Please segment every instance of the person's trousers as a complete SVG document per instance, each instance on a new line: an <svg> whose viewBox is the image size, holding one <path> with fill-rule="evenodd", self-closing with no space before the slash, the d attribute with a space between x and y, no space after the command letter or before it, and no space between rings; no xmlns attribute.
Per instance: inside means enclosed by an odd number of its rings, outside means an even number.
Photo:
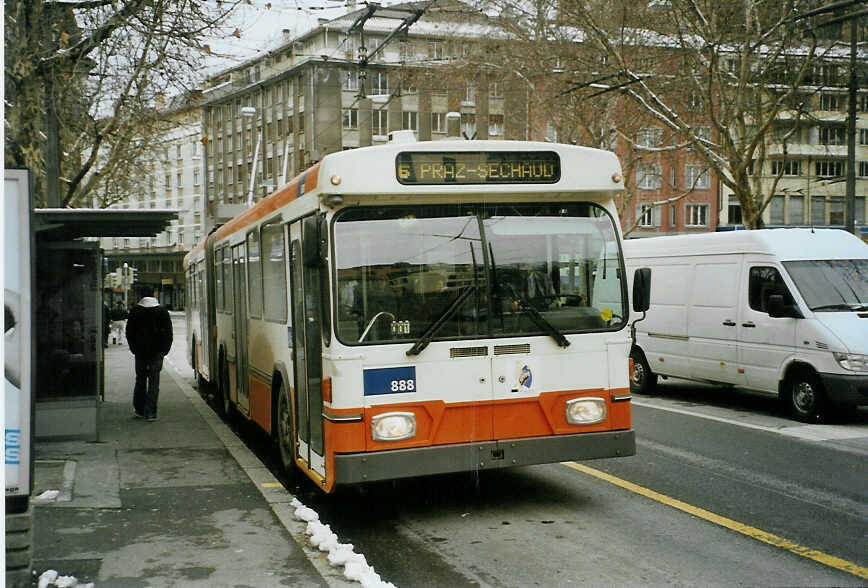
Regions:
<svg viewBox="0 0 868 588"><path fill-rule="evenodd" d="M145 358L141 356L135 356L135 381L133 397L133 406L136 413L148 418L157 416L157 406L159 391L159 380L163 362L163 358Z"/></svg>

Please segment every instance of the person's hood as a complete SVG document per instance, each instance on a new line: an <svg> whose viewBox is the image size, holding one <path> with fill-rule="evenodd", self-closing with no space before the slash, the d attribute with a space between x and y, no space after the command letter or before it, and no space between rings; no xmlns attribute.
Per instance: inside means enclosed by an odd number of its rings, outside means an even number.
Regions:
<svg viewBox="0 0 868 588"><path fill-rule="evenodd" d="M146 308L150 308L155 307L160 305L157 299L153 297L143 297L138 303L138 305Z"/></svg>

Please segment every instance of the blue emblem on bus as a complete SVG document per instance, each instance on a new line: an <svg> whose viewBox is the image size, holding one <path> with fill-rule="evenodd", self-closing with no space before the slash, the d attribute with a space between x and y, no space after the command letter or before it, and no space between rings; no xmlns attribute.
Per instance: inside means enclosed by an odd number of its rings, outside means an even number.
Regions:
<svg viewBox="0 0 868 588"><path fill-rule="evenodd" d="M412 393L417 391L415 369L414 365L409 367L403 367L368 369L364 370L363 374L364 384L364 395L367 396L387 394Z"/></svg>

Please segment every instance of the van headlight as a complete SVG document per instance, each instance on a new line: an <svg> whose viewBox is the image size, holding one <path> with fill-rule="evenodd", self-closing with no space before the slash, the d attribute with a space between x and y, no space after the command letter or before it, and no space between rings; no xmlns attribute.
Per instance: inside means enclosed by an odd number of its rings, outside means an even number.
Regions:
<svg viewBox="0 0 868 588"><path fill-rule="evenodd" d="M411 438L415 436L416 432L416 423L415 414L408 412L393 412L376 415L372 419L371 424L372 436L375 441L397 441Z"/></svg>
<svg viewBox="0 0 868 588"><path fill-rule="evenodd" d="M833 356L842 368L856 372L868 372L868 355L833 352Z"/></svg>
<svg viewBox="0 0 868 588"><path fill-rule="evenodd" d="M567 401L566 406L566 419L569 424L580 425L585 425L598 423L606 420L606 404L604 398L594 397L585 397L583 398L577 398Z"/></svg>

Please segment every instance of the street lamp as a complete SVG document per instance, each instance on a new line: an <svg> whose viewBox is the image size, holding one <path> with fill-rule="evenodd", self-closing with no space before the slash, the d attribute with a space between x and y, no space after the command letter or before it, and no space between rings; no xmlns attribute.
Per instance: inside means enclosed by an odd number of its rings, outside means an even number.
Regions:
<svg viewBox="0 0 868 588"><path fill-rule="evenodd" d="M255 178L257 173L258 157L262 139L264 128L260 128L260 131L257 135L257 142L254 154L253 164L251 174L247 203L248 207L253 206L254 188ZM246 106L241 108L241 113L244 118L253 119L257 112L256 108L252 106Z"/></svg>

